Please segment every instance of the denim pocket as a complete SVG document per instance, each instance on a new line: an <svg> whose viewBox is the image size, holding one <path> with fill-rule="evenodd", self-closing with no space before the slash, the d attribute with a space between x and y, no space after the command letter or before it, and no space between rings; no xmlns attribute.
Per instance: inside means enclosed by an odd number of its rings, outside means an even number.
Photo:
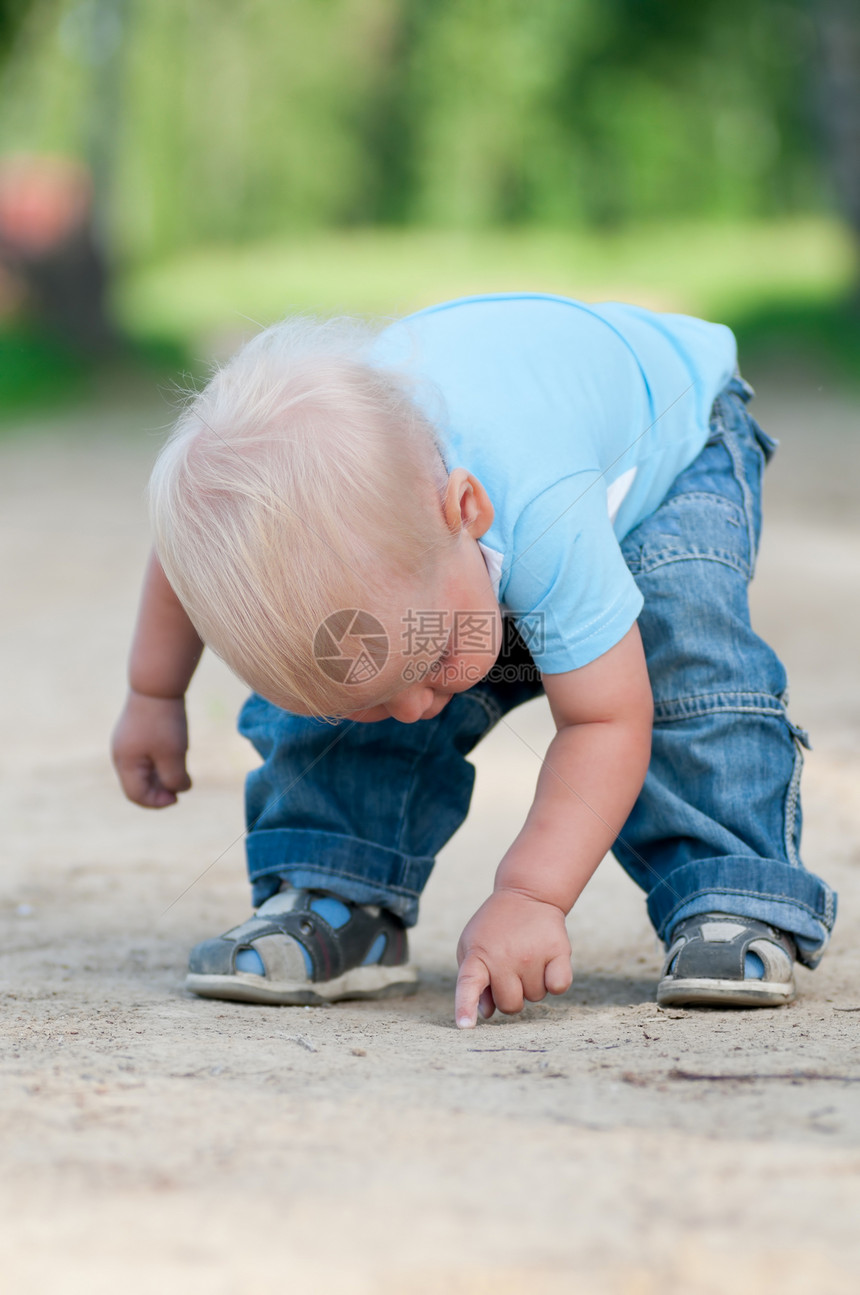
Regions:
<svg viewBox="0 0 860 1295"><path fill-rule="evenodd" d="M797 744L808 750L812 750L812 746L808 731L794 723L786 713L785 718L790 731ZM784 705L787 704L787 694L781 699Z"/></svg>
<svg viewBox="0 0 860 1295"><path fill-rule="evenodd" d="M727 690L686 696L676 696L663 700L655 700L654 724L668 724L707 717L719 714L744 714L774 718L786 723L796 741L798 732L803 735L804 745L808 745L808 737L789 721L780 697L774 694L749 689L731 691Z"/></svg>
<svg viewBox="0 0 860 1295"><path fill-rule="evenodd" d="M714 401L711 423L711 441L734 435L740 443L745 442L760 451L765 463L769 462L780 443L764 431L748 411L747 405L753 394L752 389L740 379L736 379ZM739 384L743 385L743 390L739 389Z"/></svg>
<svg viewBox="0 0 860 1295"><path fill-rule="evenodd" d="M750 428L761 450L764 457L765 463L769 463L779 446L779 442L765 432L753 418L747 415Z"/></svg>
<svg viewBox="0 0 860 1295"><path fill-rule="evenodd" d="M685 561L708 561L720 563L750 579L752 559L747 519L743 507L715 490L695 489L681 491L668 498L656 513L627 537L621 548L633 576L644 575L670 563Z"/></svg>

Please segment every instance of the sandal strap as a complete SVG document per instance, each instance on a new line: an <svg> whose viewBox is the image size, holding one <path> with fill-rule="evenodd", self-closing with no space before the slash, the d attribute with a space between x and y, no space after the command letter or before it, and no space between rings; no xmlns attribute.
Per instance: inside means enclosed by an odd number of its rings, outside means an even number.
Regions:
<svg viewBox="0 0 860 1295"><path fill-rule="evenodd" d="M307 891L297 892L294 904L288 911L258 914L220 938L231 942L230 961L235 966L235 955L243 949L253 949L255 941L268 936L288 937L306 950L311 963L313 981L332 980L361 965L380 935L385 935L385 948L377 963L382 966L398 966L406 961L406 932L400 919L382 909L369 909L341 900L350 910L350 920L336 928L311 907L313 900L330 897L326 891ZM261 947L264 965L268 962Z"/></svg>
<svg viewBox="0 0 860 1295"><path fill-rule="evenodd" d="M691 917L681 922L675 929L667 956L664 973L679 978L707 978L742 981L746 979L745 961L747 952L757 953L764 962L766 979L781 964L789 973L796 956L796 947L790 935L756 919L709 913Z"/></svg>

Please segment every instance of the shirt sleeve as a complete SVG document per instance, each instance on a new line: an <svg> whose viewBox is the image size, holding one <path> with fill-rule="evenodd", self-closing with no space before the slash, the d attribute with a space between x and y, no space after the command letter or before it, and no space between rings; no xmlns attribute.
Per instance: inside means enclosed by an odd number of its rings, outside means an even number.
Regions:
<svg viewBox="0 0 860 1295"><path fill-rule="evenodd" d="M536 664L543 673L559 673L582 667L601 656L623 638L639 615L644 601L624 560L610 520L605 479L596 470L568 475L532 500L515 523L511 556L501 578L500 593L504 608L512 614Z"/></svg>

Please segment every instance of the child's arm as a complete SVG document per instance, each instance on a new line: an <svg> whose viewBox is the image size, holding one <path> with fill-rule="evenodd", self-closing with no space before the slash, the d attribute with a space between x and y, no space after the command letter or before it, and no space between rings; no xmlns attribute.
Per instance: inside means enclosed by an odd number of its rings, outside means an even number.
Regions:
<svg viewBox="0 0 860 1295"><path fill-rule="evenodd" d="M202 652L203 644L167 580L154 552L147 567L129 663L129 695L112 737L112 757L126 797L143 806L160 808L177 802L177 794L191 787L185 764L187 734L184 695Z"/></svg>
<svg viewBox="0 0 860 1295"><path fill-rule="evenodd" d="M496 1006L508 1014L521 1010L524 1000L537 1001L549 993L563 993L571 983L570 948L563 921L620 830L644 782L650 756L652 698L638 627L634 626L619 644L586 667L563 674L542 677L557 729L540 771L535 798L525 824L498 867L493 893L466 926L458 948L459 971L455 1011L458 1026L475 1026L478 1012L489 1017Z"/></svg>

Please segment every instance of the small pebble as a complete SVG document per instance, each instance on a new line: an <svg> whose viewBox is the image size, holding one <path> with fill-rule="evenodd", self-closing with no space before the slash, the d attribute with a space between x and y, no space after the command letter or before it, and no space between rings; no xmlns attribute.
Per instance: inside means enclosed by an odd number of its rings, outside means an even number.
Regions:
<svg viewBox="0 0 860 1295"><path fill-rule="evenodd" d="M360 1057L363 1057L367 1055L366 1051L361 1048L352 1048L352 1055Z"/></svg>

